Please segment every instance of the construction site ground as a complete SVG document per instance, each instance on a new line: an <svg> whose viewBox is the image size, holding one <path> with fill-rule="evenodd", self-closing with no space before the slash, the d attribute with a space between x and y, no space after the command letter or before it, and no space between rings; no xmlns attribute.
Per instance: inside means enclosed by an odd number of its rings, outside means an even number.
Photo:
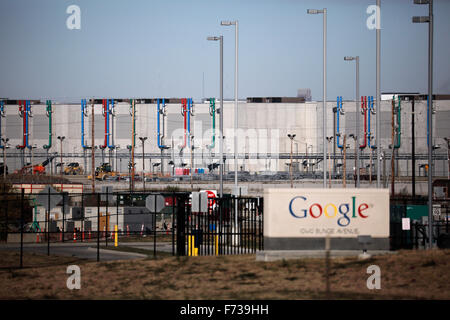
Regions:
<svg viewBox="0 0 450 320"><path fill-rule="evenodd" d="M185 299L203 300L214 299L264 299L287 300L314 299L450 299L450 250L436 250L399 251L396 255L385 255L375 256L367 260L348 257L335 258L331 260L330 277L330 292L326 293L325 262L324 258L311 258L265 262L257 262L254 255L181 257L164 256L155 260L151 257L128 260L121 260L99 263L73 257L50 256L34 253L24 253L24 269L17 268L19 257L17 251L1 251L0 270L0 299ZM81 290L69 290L66 285L67 277L67 266L76 264L81 268ZM368 289L367 281L370 276L367 272L367 268L372 265L379 266L381 273L381 289Z"/></svg>

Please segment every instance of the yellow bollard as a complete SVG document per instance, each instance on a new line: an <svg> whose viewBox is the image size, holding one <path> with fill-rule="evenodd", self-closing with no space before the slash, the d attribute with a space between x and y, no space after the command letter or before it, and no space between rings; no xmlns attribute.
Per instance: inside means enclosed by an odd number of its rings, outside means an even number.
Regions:
<svg viewBox="0 0 450 320"><path fill-rule="evenodd" d="M191 256L191 236L188 236L188 256Z"/></svg>
<svg viewBox="0 0 450 320"><path fill-rule="evenodd" d="M118 245L118 227L119 226L115 225L114 232L115 232L114 234L114 238L115 244L114 244L116 248Z"/></svg>
<svg viewBox="0 0 450 320"><path fill-rule="evenodd" d="M217 235L215 235L215 255L219 255L219 236Z"/></svg>

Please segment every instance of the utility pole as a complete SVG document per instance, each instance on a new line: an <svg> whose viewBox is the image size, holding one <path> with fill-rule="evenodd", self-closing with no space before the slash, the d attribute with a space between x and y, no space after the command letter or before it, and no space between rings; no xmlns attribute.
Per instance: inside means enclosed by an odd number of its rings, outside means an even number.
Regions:
<svg viewBox="0 0 450 320"><path fill-rule="evenodd" d="M370 157L369 164L369 184L372 185L372 168L373 156L373 152L370 147L369 149L369 153ZM369 138L370 140L370 137Z"/></svg>
<svg viewBox="0 0 450 320"><path fill-rule="evenodd" d="M356 132L354 136L354 138L356 141L355 153L356 159L356 163L355 167L356 173L356 183L355 187L359 188L360 186L360 173L359 164L360 154L359 145L360 123L359 100L359 56L351 57L352 56L348 56L344 57L345 62L346 61L353 61L353 59L356 63L356 96L355 100L356 106L355 112L356 110Z"/></svg>
<svg viewBox="0 0 450 320"><path fill-rule="evenodd" d="M346 140L346 134L344 134L343 141L343 160L343 188L346 188L346 151L347 147Z"/></svg>
<svg viewBox="0 0 450 320"><path fill-rule="evenodd" d="M291 188L293 188L293 175L292 171L293 165L293 141L296 135L297 134L289 134L287 135L290 140L291 140L290 157L290 178Z"/></svg>
<svg viewBox="0 0 450 320"><path fill-rule="evenodd" d="M412 144L411 148L412 152L412 197L415 198L415 169L416 165L415 160L415 98L413 95L412 100L412 108L411 123L412 121L411 128Z"/></svg>
<svg viewBox="0 0 450 320"><path fill-rule="evenodd" d="M130 177L131 183L131 189L132 193L134 191L135 167L134 150L135 152L135 124L135 101L136 100L132 99L132 121L133 125L132 132L132 136L131 155L131 179Z"/></svg>
<svg viewBox="0 0 450 320"><path fill-rule="evenodd" d="M381 54L381 0L376 0L377 13L376 32L376 114L377 112L376 121L376 135L377 169L377 188L381 187L380 181L381 179L381 118L381 90L380 86L381 76L381 70L380 72L381 64L380 60Z"/></svg>
<svg viewBox="0 0 450 320"><path fill-rule="evenodd" d="M395 146L394 148L395 140L395 97L393 97L392 104L391 124L392 124L391 128L391 133L392 143L390 147L392 148L391 163L391 197L395 197L395 159L394 161L395 155Z"/></svg>
<svg viewBox="0 0 450 320"><path fill-rule="evenodd" d="M194 141L194 136L191 136L191 149L190 156L191 154L190 169L190 175L191 191L193 191L193 159Z"/></svg>
<svg viewBox="0 0 450 320"><path fill-rule="evenodd" d="M429 141L428 146L428 233L429 237L428 248L432 249L433 239L432 225L433 221L432 211L433 203L433 188L432 183L433 179L432 174L433 176L433 141L432 137L433 131L432 111L433 107L433 97L432 93L433 89L433 26L434 22L433 11L433 0L414 0L414 4L428 4L429 13L428 16L415 16L411 19L413 23L428 23L428 95L428 100L429 104L428 113Z"/></svg>
<svg viewBox="0 0 450 320"><path fill-rule="evenodd" d="M234 169L234 182L237 193L238 191L238 158L237 154L238 150L237 149L238 139L237 135L238 125L238 65L239 57L238 53L239 41L239 24L238 20L234 21L221 21L221 26L230 26L235 25L235 82L235 86L234 90L235 95L234 122ZM222 113L222 106L221 111Z"/></svg>
<svg viewBox="0 0 450 320"><path fill-rule="evenodd" d="M94 111L94 107L95 103L94 99L91 99L91 149L91 165L92 185L92 193L95 193L95 130Z"/></svg>

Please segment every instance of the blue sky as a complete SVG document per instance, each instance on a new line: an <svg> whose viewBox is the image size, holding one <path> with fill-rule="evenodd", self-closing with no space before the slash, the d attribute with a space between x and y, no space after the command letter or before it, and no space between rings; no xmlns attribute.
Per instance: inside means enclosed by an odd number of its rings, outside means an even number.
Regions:
<svg viewBox="0 0 450 320"><path fill-rule="evenodd" d="M208 35L224 35L224 94L226 98L234 97L234 27L220 27L220 20L239 20L239 97L262 96L295 96L298 88L311 88L314 100L322 100L322 15L306 15L307 8L328 8L328 99L333 100L340 94L346 99L353 99L355 94L355 64L342 60L345 55L360 55L360 95L375 95L375 31L366 28L366 8L376 0L307 1L281 0L72 0L1 0L0 5L0 97L41 99L50 98L61 101L70 101L93 97L192 97L196 100L204 96L219 96L219 43L206 41ZM382 53L382 91L427 92L427 24L412 24L411 16L427 14L427 6L414 5L412 0L381 0ZM450 0L435 0L434 93L450 93L450 18ZM66 28L67 7L74 4L81 8L81 30L70 30Z"/></svg>

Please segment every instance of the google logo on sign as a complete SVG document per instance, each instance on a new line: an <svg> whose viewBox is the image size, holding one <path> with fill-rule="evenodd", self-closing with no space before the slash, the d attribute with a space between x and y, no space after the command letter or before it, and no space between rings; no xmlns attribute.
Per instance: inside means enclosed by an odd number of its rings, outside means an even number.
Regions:
<svg viewBox="0 0 450 320"><path fill-rule="evenodd" d="M352 219L359 217L365 219L369 216L363 212L369 208L369 205L366 203L360 203L357 207L356 202L356 196L351 197L351 203L343 203L339 204L329 203L325 204L324 206L318 203L314 203L308 207L307 206L300 209L301 213L294 212L293 207L294 201L301 201L299 200L307 201L307 198L303 196L296 196L290 201L289 205L289 209L290 213L293 217L301 219L303 218L307 218L309 213L310 218L316 219L323 217L331 219L337 219L337 224L342 227L348 227Z"/></svg>

